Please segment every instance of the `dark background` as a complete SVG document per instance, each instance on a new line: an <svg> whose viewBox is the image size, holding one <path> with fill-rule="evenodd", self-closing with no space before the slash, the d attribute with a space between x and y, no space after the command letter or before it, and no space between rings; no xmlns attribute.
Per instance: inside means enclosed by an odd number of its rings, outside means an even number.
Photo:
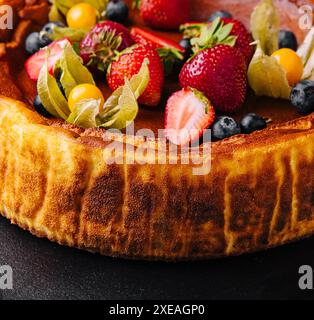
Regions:
<svg viewBox="0 0 314 320"><path fill-rule="evenodd" d="M0 298L7 299L314 299L314 290L303 291L298 288L299 268L303 264L311 265L314 269L314 238L309 239L268 251L250 255L202 262L182 263L140 262L109 258L75 249L60 246L45 239L39 239L11 224L5 219L0 217L0 265L8 264L14 269L14 290L0 291Z"/></svg>

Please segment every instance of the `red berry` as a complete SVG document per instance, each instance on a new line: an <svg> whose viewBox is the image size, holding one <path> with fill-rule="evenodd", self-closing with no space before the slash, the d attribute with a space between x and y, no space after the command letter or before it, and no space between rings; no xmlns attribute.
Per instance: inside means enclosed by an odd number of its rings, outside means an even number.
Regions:
<svg viewBox="0 0 314 320"><path fill-rule="evenodd" d="M177 42L173 40L160 35L154 32L137 27L133 27L131 30L131 34L133 38L137 43L146 44L151 44L157 48L169 48L178 50L180 52L184 53L184 48L180 46Z"/></svg>
<svg viewBox="0 0 314 320"><path fill-rule="evenodd" d="M129 79L140 71L140 69L145 58L149 60L148 66L150 73L150 80L148 86L143 94L139 99L139 103L149 106L157 106L160 102L162 90L164 83L164 71L163 64L156 50L150 46L140 45L136 45L127 49L120 54L115 61L112 62L108 70L107 79L108 84L111 90L115 90L124 84L125 80L125 77Z"/></svg>
<svg viewBox="0 0 314 320"><path fill-rule="evenodd" d="M121 51L133 45L134 41L131 36L130 32L122 25L118 23L110 21L105 21L99 23L87 34L83 40L80 45L80 54L85 64L91 63L92 59L92 64L98 64L99 69L106 69L106 65L110 64L110 59L114 57L116 51Z"/></svg>
<svg viewBox="0 0 314 320"><path fill-rule="evenodd" d="M154 28L167 29L178 29L180 25L184 23L189 20L190 6L190 0L140 0L140 11L141 15L146 23L150 26Z"/></svg>
<svg viewBox="0 0 314 320"><path fill-rule="evenodd" d="M230 35L238 36L237 37L235 48L238 48L246 58L247 64L249 64L253 56L254 52L254 47L250 44L254 41L251 35L246 28L243 23L238 20L237 20L230 18L222 18L222 19L226 25L227 24L232 23L233 25L232 31L231 31Z"/></svg>
<svg viewBox="0 0 314 320"><path fill-rule="evenodd" d="M243 55L239 51L239 50L227 45L218 45L213 48L200 51L196 56L184 65L179 76L181 87L185 87L190 86L204 93L213 104L216 110L226 112L231 112L235 111L241 107L246 97L247 83L246 71L247 65Z"/></svg>
<svg viewBox="0 0 314 320"><path fill-rule="evenodd" d="M168 140L177 145L185 146L192 142L197 141L203 134L205 129L209 128L213 123L215 119L215 112L210 102L203 94L196 90L191 88L186 88L173 94L168 100L166 108L165 126L166 136Z"/></svg>
<svg viewBox="0 0 314 320"><path fill-rule="evenodd" d="M28 74L30 79L37 82L39 75L40 71L45 62L46 58L46 50L41 49L29 58L25 63L25 69ZM63 53L63 50L67 44L71 42L66 38L60 40L52 42L48 47L50 51L49 50L48 65L48 69L51 74L53 74L53 70L56 63L61 57Z"/></svg>

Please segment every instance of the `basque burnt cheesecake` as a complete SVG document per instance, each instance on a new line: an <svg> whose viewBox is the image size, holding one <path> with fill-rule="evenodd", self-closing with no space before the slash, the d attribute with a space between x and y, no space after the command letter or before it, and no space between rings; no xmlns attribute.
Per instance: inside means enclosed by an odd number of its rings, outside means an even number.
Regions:
<svg viewBox="0 0 314 320"><path fill-rule="evenodd" d="M60 244L118 257L159 260L193 260L238 255L274 247L312 235L314 230L314 114L306 99L303 106L290 99L304 83L294 80L295 74L282 73L275 53L266 54L273 39L269 34L262 53L263 38L256 41L243 54L236 48L242 35L253 42L250 33L233 34L228 19L236 19L252 30L254 40L259 31L254 22L262 12L262 6L272 6L272 1L213 1L209 0L183 1L176 15L169 20L158 14L150 15L145 5L149 0L138 3L139 11L132 9L129 0L129 21L124 4L110 11L105 0L100 11L103 19L111 19L127 28L119 31L121 37L117 43L111 33L98 32L99 22L91 21L88 30L78 27L70 11L81 1L74 1L64 14L57 5L58 0L52 6L44 0L2 1L14 8L14 31L1 31L0 58L0 213L15 224L39 237L45 237ZM273 1L280 6L281 28L293 31L300 45L298 53L305 61L300 75L306 73L311 40L309 30L300 30L298 23L300 6L312 6L311 1ZM214 85L225 69L219 69L215 77L207 77L206 87L197 87L198 72L189 67L197 57L205 58L205 53L212 55L207 59L220 61L222 56L228 57L229 76L225 81L236 78L239 91L231 90L232 101L227 99L228 87L221 90ZM44 42L50 32L43 33L42 27L48 22L48 13L51 21L58 20L60 24L52 33L56 38L47 40L48 49L33 49L39 42L29 40L30 33ZM160 140L148 137L137 131L146 128L156 135L159 129L166 129L166 147L160 150ZM185 142L196 142L205 128L211 128L215 142L189 146L183 146ZM77 103L77 89L68 85L72 81L83 91L88 84L93 98ZM161 63L165 52L183 60L164 76L168 63ZM187 138L177 131L182 123L196 126L196 133ZM264 80L271 74L258 64L261 57L264 65L276 73L272 81ZM275 10L269 17L269 25L275 29L278 22ZM127 120L134 120L134 135L122 124ZM177 30L180 25L185 39L192 48L183 48L182 35ZM137 70L121 80L121 70ZM226 135L226 123L234 128L233 134ZM215 72L210 64L200 74ZM257 117L258 121L247 126L248 117ZM179 145L176 155L169 152L172 145ZM210 48L204 46L219 39L223 41ZM110 43L110 48L99 47L104 39ZM76 70L69 79L68 69L72 68L72 60ZM192 57L183 57L189 49L194 50ZM216 37L204 42L209 31ZM91 54L96 38L98 47ZM123 129L121 134L109 129ZM241 68L230 68L236 62ZM192 162L195 155L200 162ZM145 59L140 62L144 50ZM82 59L77 59L79 50ZM180 124L175 122L180 115Z"/></svg>

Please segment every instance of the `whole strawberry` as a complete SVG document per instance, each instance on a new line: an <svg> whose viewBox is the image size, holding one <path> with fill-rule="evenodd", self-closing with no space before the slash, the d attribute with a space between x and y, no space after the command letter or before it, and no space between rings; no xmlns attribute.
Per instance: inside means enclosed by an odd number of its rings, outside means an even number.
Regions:
<svg viewBox="0 0 314 320"><path fill-rule="evenodd" d="M95 66L102 71L105 71L110 63L112 58L114 57L117 51L121 51L133 45L134 41L131 36L130 32L122 25L118 23L110 21L105 21L99 23L87 34L83 40L80 45L80 54L85 64L87 64L90 66Z"/></svg>
<svg viewBox="0 0 314 320"><path fill-rule="evenodd" d="M157 52L152 46L142 45L137 44L123 51L111 64L108 70L107 79L108 84L111 90L115 90L124 84L125 80L125 77L129 79L134 75L136 75L139 71L145 58L149 60L148 66L150 73L150 80L148 86L143 94L139 99L139 103L149 106L157 106L160 102L162 90L164 83L164 69L162 61Z"/></svg>
<svg viewBox="0 0 314 320"><path fill-rule="evenodd" d="M143 19L145 23L154 28L165 29L178 29L180 25L184 23L189 20L190 4L190 0L135 0L136 5L140 10L140 14Z"/></svg>
<svg viewBox="0 0 314 320"><path fill-rule="evenodd" d="M250 44L254 41L251 35L246 28L243 23L238 20L230 18L222 18L222 20L225 24L233 24L232 31L231 29L230 35L236 36L237 37L235 47L239 49L245 57L248 65L249 65L254 53L254 47Z"/></svg>
<svg viewBox="0 0 314 320"><path fill-rule="evenodd" d="M216 109L223 112L233 112L239 109L242 105L246 97L247 83L247 79L246 75L247 65L244 57L238 49L228 45L218 45L211 48L202 50L184 65L179 76L181 87L192 87L204 93L213 104Z"/></svg>

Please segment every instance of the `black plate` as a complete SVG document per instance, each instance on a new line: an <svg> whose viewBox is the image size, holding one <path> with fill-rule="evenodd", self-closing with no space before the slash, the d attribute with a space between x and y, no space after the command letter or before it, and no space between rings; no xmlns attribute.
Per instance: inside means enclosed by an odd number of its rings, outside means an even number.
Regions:
<svg viewBox="0 0 314 320"><path fill-rule="evenodd" d="M60 246L45 239L39 239L13 225L1 216L0 221L0 265L8 264L14 269L14 290L0 290L0 296L4 299L302 299L314 299L314 291L303 291L299 289L298 284L299 277L298 270L301 265L311 265L314 269L314 238L309 239L264 252L238 257L210 261L189 263L164 263L131 261L109 258L75 249Z"/></svg>

